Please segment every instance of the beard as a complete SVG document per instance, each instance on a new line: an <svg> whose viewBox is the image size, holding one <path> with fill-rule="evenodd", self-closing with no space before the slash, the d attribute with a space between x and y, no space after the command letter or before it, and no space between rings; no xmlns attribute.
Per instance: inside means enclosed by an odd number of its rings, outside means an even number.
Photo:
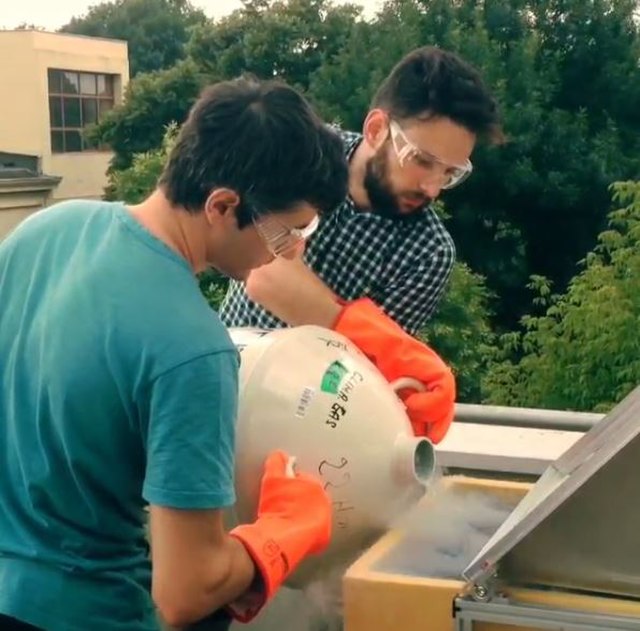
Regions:
<svg viewBox="0 0 640 631"><path fill-rule="evenodd" d="M386 142L374 156L369 159L365 168L364 187L370 202L372 213L397 221L410 221L415 219L423 207L433 200L420 192L403 195L409 199L413 199L423 202L416 209L408 212L401 210L399 196L393 190L389 181L388 172L389 172L387 147Z"/></svg>

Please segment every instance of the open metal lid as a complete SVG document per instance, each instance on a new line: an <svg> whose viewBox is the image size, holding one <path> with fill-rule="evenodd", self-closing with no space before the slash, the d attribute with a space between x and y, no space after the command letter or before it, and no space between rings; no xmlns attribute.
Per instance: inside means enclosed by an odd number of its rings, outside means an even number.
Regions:
<svg viewBox="0 0 640 631"><path fill-rule="evenodd" d="M464 578L474 583L482 583L494 576L513 585L544 586L627 596L640 598L640 385L551 465L547 469L530 491L463 572Z"/></svg>

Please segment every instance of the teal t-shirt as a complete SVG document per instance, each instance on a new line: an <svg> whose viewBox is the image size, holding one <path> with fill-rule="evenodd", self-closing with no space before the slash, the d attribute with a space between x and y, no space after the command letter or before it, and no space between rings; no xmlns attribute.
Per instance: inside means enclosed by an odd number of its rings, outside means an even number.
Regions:
<svg viewBox="0 0 640 631"><path fill-rule="evenodd" d="M186 261L143 228L121 203L71 201L58 204L29 217L0 244L0 612L50 631L149 631L159 629L150 594L151 573L145 529L146 503L186 509L212 509L233 505L234 432L237 407L238 354L226 330L199 291L197 281Z"/></svg>

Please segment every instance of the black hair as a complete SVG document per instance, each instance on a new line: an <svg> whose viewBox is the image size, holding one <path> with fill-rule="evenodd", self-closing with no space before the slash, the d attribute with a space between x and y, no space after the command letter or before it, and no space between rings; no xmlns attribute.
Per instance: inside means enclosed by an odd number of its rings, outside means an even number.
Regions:
<svg viewBox="0 0 640 631"><path fill-rule="evenodd" d="M392 117L401 120L411 118L446 117L477 135L496 143L501 143L504 139L500 124L497 105L476 69L454 53L434 46L426 46L411 51L396 64L374 95L371 108L386 109Z"/></svg>
<svg viewBox="0 0 640 631"><path fill-rule="evenodd" d="M202 211L207 197L214 188L225 187L237 192L242 202L237 214L240 228L250 222L252 213L286 212L302 202L310 204L321 214L328 212L340 204L348 191L348 169L343 144L338 134L322 121L305 98L293 88L277 80L261 81L249 75L211 85L203 91L180 130L158 183L171 203L193 213Z"/></svg>

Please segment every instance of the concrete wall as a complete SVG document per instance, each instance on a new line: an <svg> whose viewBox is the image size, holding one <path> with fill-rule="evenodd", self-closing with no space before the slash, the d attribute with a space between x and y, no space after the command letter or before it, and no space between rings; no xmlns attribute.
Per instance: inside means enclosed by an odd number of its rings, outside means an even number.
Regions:
<svg viewBox="0 0 640 631"><path fill-rule="evenodd" d="M45 174L62 177L62 181L53 192L51 201L77 197L100 198L107 181L106 172L112 153L105 151L86 151L74 153L51 153L48 90L48 68L115 75L114 90L116 104L122 101L123 93L129 79L128 50L127 43L120 41L36 31L0 31L0 58L12 62L0 64L0 80L3 96L0 100L0 151L29 154L41 157L42 170Z"/></svg>
<svg viewBox="0 0 640 631"><path fill-rule="evenodd" d="M47 206L51 201L52 190L56 188L57 182L54 178L34 177L35 178L11 179L0 179L0 241L12 231L15 226L32 214Z"/></svg>
<svg viewBox="0 0 640 631"><path fill-rule="evenodd" d="M20 196L20 199L10 199L16 205L5 208L0 207L0 241L12 231L21 221L42 208L43 200L42 196L37 196L26 194Z"/></svg>

